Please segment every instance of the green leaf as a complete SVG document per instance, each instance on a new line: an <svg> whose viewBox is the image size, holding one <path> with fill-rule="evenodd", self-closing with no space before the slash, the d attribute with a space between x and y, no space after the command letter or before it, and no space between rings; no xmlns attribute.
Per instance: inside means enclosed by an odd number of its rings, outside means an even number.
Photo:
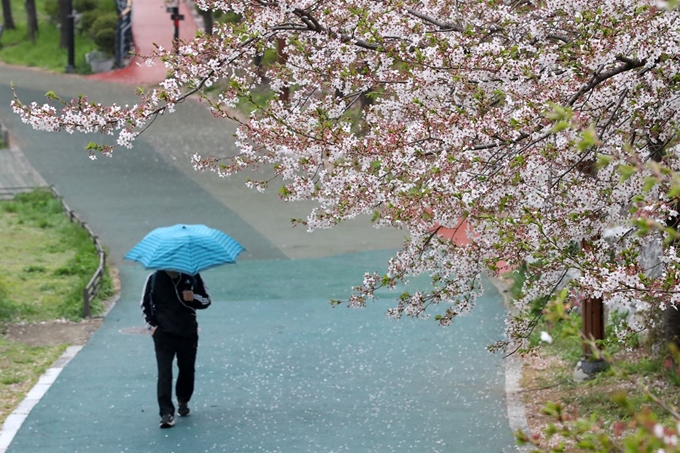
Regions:
<svg viewBox="0 0 680 453"><path fill-rule="evenodd" d="M502 213L507 202L507 196L503 196L505 197L502 197L500 202L499 209L499 213Z"/></svg>
<svg viewBox="0 0 680 453"><path fill-rule="evenodd" d="M570 108L561 106L561 105L549 102L549 106L553 109L545 114L545 116L550 119L558 122L562 120L570 121L573 115L573 110Z"/></svg>
<svg viewBox="0 0 680 453"><path fill-rule="evenodd" d="M598 170L605 167L611 163L612 159L612 157L607 155L598 154L597 159L596 167Z"/></svg>
<svg viewBox="0 0 680 453"><path fill-rule="evenodd" d="M658 183L658 179L655 177L650 176L645 179L643 190L646 194L647 193L652 190L653 187Z"/></svg>
<svg viewBox="0 0 680 453"><path fill-rule="evenodd" d="M630 165L625 164L621 164L618 168L618 171L621 175L621 182L625 181L631 177L636 171L636 168Z"/></svg>
<svg viewBox="0 0 680 453"><path fill-rule="evenodd" d="M668 192L668 196L672 198L679 198L680 196L680 186L678 185L673 185Z"/></svg>
<svg viewBox="0 0 680 453"><path fill-rule="evenodd" d="M577 144L577 148L582 151L585 151L590 148L598 144L597 134L593 126L591 126L587 129L581 134L581 141Z"/></svg>
<svg viewBox="0 0 680 453"><path fill-rule="evenodd" d="M551 132L553 133L557 133L569 128L570 127L570 123L568 121L564 120L560 120L552 127Z"/></svg>

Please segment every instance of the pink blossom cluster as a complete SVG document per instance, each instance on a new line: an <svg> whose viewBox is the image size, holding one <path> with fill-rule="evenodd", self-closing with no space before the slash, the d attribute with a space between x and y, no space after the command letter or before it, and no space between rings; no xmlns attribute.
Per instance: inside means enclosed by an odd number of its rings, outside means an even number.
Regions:
<svg viewBox="0 0 680 453"><path fill-rule="evenodd" d="M446 304L436 317L443 325L471 309L481 291L480 276L485 272L500 273L500 261L512 268L526 262L529 275L519 306L555 293L568 269L578 270L580 277L568 283L586 295L629 304L646 303L660 308L679 299L677 248L664 245L653 278L638 257L652 238L670 238L678 218L678 155L675 149L680 117L680 13L649 0L507 2L495 0L345 0L331 4L309 0L199 0L200 8L237 12L241 21L216 25L215 34L180 43L177 52L158 50L171 75L159 89L141 94L138 106L105 106L89 103L86 98L63 103L58 111L50 105L13 103L15 111L36 129L118 133L120 146L129 146L148 123L192 94L206 99L215 117L239 120L238 156L193 156L194 168L226 176L253 167L271 168L272 179L250 182L251 187L264 191L276 177L285 201L312 199L319 203L304 222L308 229L330 228L342 221L364 215L372 216L375 226L404 228L410 236L383 276L368 275L350 302L361 307L380 287L393 287L414 275L430 274L433 288L427 292L404 293L390 316L424 316L431 305ZM280 96L243 120L232 109L263 83L263 77ZM275 49L283 41L285 57L262 72L252 63L257 56ZM466 218L468 243L458 245L437 233L456 226ZM515 317L508 324L513 339L527 328L526 320ZM623 225L622 234L604 239L605 230ZM221 87L219 96L209 95L204 89L213 85Z"/></svg>

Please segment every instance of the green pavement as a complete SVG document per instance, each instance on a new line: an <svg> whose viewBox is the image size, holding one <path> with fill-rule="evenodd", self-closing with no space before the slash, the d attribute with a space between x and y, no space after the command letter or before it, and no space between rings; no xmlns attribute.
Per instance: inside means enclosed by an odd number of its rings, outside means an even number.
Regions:
<svg viewBox="0 0 680 453"><path fill-rule="evenodd" d="M157 451L284 452L476 452L511 451L512 440L503 403L503 366L483 349L503 327L503 309L493 289L474 314L461 320L455 329L440 329L433 321L389 320L383 314L388 301L379 301L363 310L329 307L328 297L337 297L357 278L357 260L364 265L379 265L386 253L372 252L358 255L295 261L250 261L204 273L216 302L198 317L201 328L196 389L190 418L180 419L173 431L158 430L155 397L155 364L151 339L146 335L132 334L140 324L138 293L147 272L131 267L123 267L124 286L120 301L87 345L69 364L26 421L7 452L147 452Z"/></svg>
<svg viewBox="0 0 680 453"><path fill-rule="evenodd" d="M185 103L176 115L162 118L131 150L121 150L111 159L88 160L82 146L99 137L33 132L9 112L9 81L14 80L24 101L36 100L51 87L66 97L78 90L97 94L103 102L134 102L131 89L67 76L50 76L0 65L0 115L28 159L49 184L53 184L110 249L112 262L119 267L122 286L120 298L99 330L64 369L27 418L6 451L14 453L69 452L280 452L284 453L375 452L515 452L506 409L504 365L501 356L489 354L484 348L503 334L505 312L501 297L491 284L473 314L460 318L452 328L439 328L434 320L390 320L383 315L396 294L385 292L365 309L331 308L329 298L344 299L366 271L381 270L402 239L403 232L373 230L364 218L333 231L310 234L286 225L286 219L299 216L309 204L287 205L273 197L244 190L239 181L192 173L186 156L213 148L228 154L229 126L204 129L209 113L197 103ZM197 381L191 417L179 419L173 430L159 430L155 395L155 364L151 339L141 332L140 293L147 271L120 258L153 227L178 223L202 223L224 230L248 248L238 263L203 273L214 300L213 306L199 314L200 334Z"/></svg>

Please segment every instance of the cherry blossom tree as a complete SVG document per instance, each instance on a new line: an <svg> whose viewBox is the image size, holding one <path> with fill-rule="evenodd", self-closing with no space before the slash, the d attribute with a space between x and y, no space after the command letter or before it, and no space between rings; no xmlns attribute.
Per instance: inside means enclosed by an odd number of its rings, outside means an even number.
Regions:
<svg viewBox="0 0 680 453"><path fill-rule="evenodd" d="M216 24L212 35L199 34L193 41L157 51L172 75L157 89L142 93L135 106L102 106L82 97L68 102L49 92L49 104L12 102L16 112L36 129L116 133L118 146L132 147L135 137L156 118L190 95L205 98L216 118L238 120L237 156L193 156L194 168L227 176L252 167L269 166L272 179L248 182L256 190L268 190L274 181L284 201L315 200L318 206L299 222L311 230L327 228L357 216L370 215L376 228L391 227L407 229L409 239L390 261L386 274L367 273L348 303L362 307L378 288L392 287L414 275L429 274L433 286L429 292L404 292L389 315L422 317L431 314L444 326L471 309L482 290L480 278L485 271L495 275L525 263L528 277L517 305L521 310L537 299L549 300L564 283L568 270L576 272L567 287L583 296L638 309L663 309L680 301L680 259L675 242L678 211L680 161L676 149L680 116L680 17L677 10L654 0L611 0L595 3L583 0L336 0L197 0L201 9L239 13L239 23ZM286 100L276 99L242 120L233 108L262 84L262 74L276 93L290 92ZM252 64L255 57L285 41L285 56L263 73ZM509 342L526 337L532 320L518 316L509 321ZM657 261L647 265L640 255L654 245L659 249ZM92 144L89 153L111 155L115 148ZM449 240L451 230L465 230L467 242ZM217 97L205 90L214 85L222 87Z"/></svg>

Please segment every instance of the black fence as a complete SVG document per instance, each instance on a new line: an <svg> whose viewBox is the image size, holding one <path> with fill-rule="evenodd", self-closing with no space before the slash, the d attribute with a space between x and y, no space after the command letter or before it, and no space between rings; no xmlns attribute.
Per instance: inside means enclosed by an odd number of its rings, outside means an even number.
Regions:
<svg viewBox="0 0 680 453"><path fill-rule="evenodd" d="M116 27L115 35L114 58L116 68L121 68L125 66L125 59L131 57L130 52L133 46L132 23L132 0L116 0L117 13L119 18Z"/></svg>
<svg viewBox="0 0 680 453"><path fill-rule="evenodd" d="M54 186L49 187L55 199L59 200L65 212L71 221L77 223L87 231L96 248L99 258L99 265L93 276L83 290L83 316L88 319L91 315L91 308L92 302L101 289L103 281L106 259L106 253L103 248L99 239L85 222L79 218L77 214L65 203L63 199ZM13 188L0 188L0 200L5 196L12 197L16 194L30 192L38 188L36 187L15 187Z"/></svg>

